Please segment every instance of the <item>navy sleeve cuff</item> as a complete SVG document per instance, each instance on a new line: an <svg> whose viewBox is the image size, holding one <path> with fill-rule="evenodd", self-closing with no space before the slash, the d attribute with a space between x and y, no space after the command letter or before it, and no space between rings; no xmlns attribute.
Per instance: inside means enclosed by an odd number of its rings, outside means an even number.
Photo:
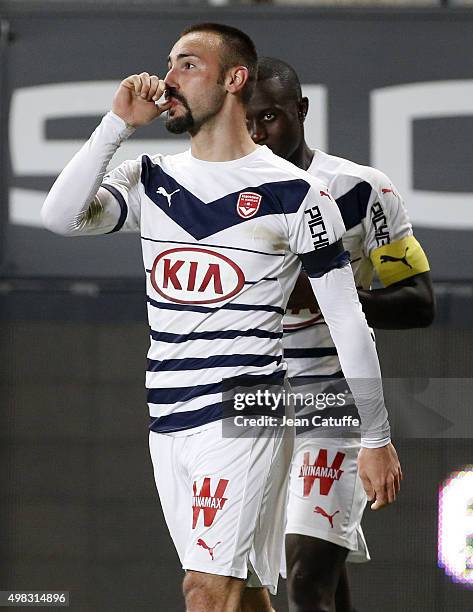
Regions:
<svg viewBox="0 0 473 612"><path fill-rule="evenodd" d="M128 213L128 207L121 193L114 187L110 185L106 184L102 184L101 186L112 194L117 200L120 206L121 211L119 219L115 227L111 231L106 233L113 233L119 231L123 226L126 220Z"/></svg>
<svg viewBox="0 0 473 612"><path fill-rule="evenodd" d="M319 250L313 251L299 255L303 267L310 278L319 278L331 270L344 267L350 263L350 255L348 251L344 250L342 239L339 239L338 241Z"/></svg>

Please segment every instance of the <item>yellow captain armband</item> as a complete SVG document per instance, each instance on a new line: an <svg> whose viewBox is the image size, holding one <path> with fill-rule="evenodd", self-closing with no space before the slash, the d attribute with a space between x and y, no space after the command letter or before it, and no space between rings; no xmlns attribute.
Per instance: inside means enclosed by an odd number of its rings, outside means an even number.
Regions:
<svg viewBox="0 0 473 612"><path fill-rule="evenodd" d="M387 286L413 276L431 270L426 256L421 246L413 235L402 239L380 247L371 252L370 258L378 276L383 285Z"/></svg>

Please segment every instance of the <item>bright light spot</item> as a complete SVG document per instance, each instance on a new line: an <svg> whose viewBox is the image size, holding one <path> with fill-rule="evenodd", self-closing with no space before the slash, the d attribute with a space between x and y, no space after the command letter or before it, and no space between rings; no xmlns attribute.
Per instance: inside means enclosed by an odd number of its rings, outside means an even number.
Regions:
<svg viewBox="0 0 473 612"><path fill-rule="evenodd" d="M473 466L467 466L458 472L453 472L440 488L439 495L438 557L439 567L443 567L447 575L451 577L454 582L458 582L473 588Z"/></svg>

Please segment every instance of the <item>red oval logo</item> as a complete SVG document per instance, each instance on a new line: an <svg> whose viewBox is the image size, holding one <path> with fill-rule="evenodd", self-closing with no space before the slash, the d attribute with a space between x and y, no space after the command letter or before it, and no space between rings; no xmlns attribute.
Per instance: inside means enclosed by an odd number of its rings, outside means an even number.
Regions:
<svg viewBox="0 0 473 612"><path fill-rule="evenodd" d="M244 285L245 279L243 272L237 264L227 257L216 252L196 247L180 247L165 251L156 257L151 272L151 282L155 290L162 296L170 301L183 304L208 304L220 302L228 299L240 292Z"/></svg>

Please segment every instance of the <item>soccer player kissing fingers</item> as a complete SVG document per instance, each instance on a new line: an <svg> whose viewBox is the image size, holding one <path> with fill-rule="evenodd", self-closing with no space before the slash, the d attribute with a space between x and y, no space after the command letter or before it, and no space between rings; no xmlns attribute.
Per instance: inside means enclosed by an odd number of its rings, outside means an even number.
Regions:
<svg viewBox="0 0 473 612"><path fill-rule="evenodd" d="M167 100L162 103L157 103L165 91L165 83L156 75L151 75L146 72L141 72L143 73L130 75L121 82L119 87L114 96L112 107L112 111L126 122L130 127L137 127L146 125L154 120L171 107L171 101Z"/></svg>

